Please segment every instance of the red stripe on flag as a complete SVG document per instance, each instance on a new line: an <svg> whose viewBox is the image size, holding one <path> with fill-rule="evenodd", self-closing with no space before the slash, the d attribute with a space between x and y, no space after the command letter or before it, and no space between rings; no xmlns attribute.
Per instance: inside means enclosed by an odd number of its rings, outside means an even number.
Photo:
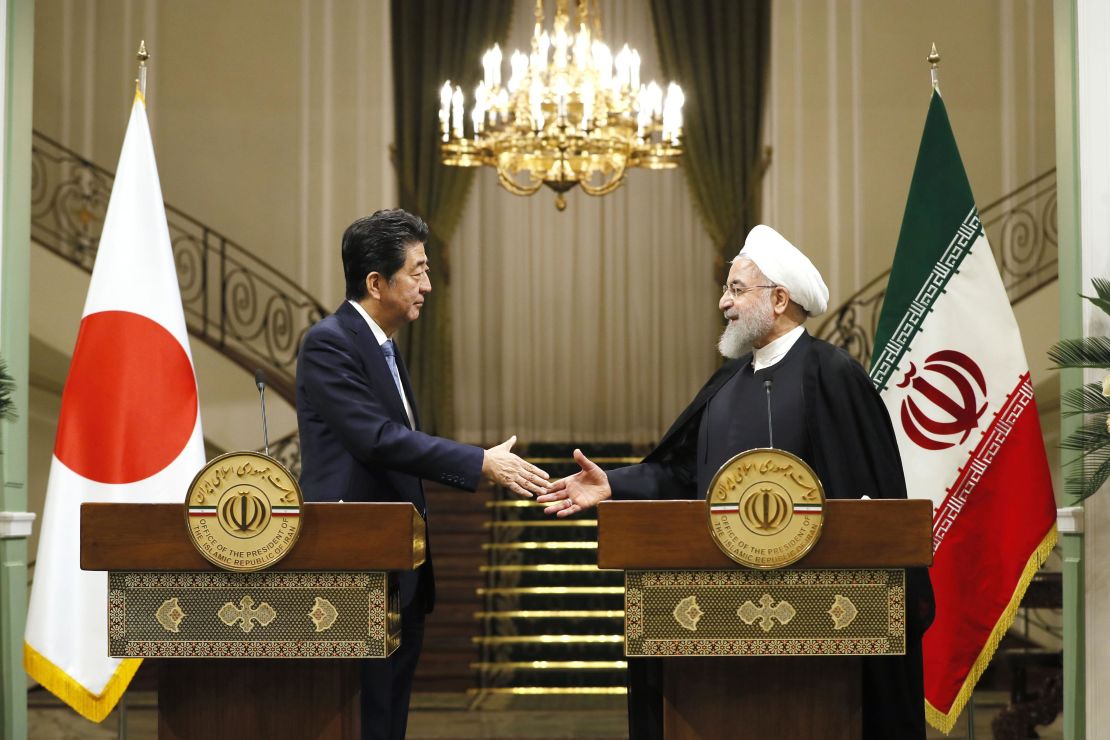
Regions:
<svg viewBox="0 0 1110 740"><path fill-rule="evenodd" d="M949 712L983 653L992 654L991 636L1008 608L1029 561L1054 524L1056 516L1050 478L1035 402L1030 401L1013 425L1008 436L962 506L935 554L930 574L936 599L936 619L923 638L926 701L941 712Z"/></svg>

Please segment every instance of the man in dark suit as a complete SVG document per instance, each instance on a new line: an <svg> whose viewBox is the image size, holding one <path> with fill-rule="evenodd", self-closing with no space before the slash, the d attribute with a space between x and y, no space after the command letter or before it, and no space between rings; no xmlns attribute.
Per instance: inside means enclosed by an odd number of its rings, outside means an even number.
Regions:
<svg viewBox="0 0 1110 740"><path fill-rule="evenodd" d="M511 452L515 437L487 450L423 433L409 377L391 338L396 332L419 317L425 296L431 289L425 245L429 231L423 220L401 209L380 211L356 221L345 231L341 245L347 300L333 313L308 331L298 357L296 400L302 455L301 484L306 501L409 501L427 518L421 478L473 491L484 477L525 497L546 491L548 475ZM426 562L416 571L399 574L402 626L402 644L390 658L362 662L362 738L404 739L413 677L422 642L425 614L432 610L435 594L430 546Z"/></svg>

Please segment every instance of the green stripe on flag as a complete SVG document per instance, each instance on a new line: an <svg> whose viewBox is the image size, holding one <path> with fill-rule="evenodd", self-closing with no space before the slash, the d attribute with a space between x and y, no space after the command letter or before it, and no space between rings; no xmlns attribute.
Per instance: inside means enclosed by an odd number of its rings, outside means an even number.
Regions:
<svg viewBox="0 0 1110 740"><path fill-rule="evenodd" d="M875 336L871 373L872 381L882 391L934 301L962 260L982 228L943 101L935 91L931 101L914 170L891 273Z"/></svg>

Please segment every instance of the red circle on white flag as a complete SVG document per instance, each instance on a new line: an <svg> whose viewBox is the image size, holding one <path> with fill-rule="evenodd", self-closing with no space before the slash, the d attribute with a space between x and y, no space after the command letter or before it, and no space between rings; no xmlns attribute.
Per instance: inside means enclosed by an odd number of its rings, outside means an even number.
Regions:
<svg viewBox="0 0 1110 740"><path fill-rule="evenodd" d="M193 432L198 412L197 388L191 361L179 341L160 324L142 315L118 310L93 313L82 320L62 399L62 405L54 453L59 460L79 475L101 483L122 484L143 480L163 469L178 457Z"/></svg>

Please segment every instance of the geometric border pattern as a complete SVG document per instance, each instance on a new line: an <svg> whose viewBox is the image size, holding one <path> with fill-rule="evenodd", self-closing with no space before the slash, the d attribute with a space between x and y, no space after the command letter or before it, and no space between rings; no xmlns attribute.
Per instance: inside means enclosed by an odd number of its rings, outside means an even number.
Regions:
<svg viewBox="0 0 1110 740"><path fill-rule="evenodd" d="M925 318L954 275L977 237L984 233L977 209L973 206L957 230L955 235L918 292L907 308L898 325L877 358L873 359L870 377L880 394L886 390L888 381L904 355L908 350L913 339L920 330Z"/></svg>
<svg viewBox="0 0 1110 740"><path fill-rule="evenodd" d="M933 552L937 550L973 491L1005 442L1022 414L1034 399L1030 373L1026 372L1019 378L1017 386L1007 397L992 423L970 455L968 463L958 471L957 479L947 491L947 496L934 515L933 540Z"/></svg>

